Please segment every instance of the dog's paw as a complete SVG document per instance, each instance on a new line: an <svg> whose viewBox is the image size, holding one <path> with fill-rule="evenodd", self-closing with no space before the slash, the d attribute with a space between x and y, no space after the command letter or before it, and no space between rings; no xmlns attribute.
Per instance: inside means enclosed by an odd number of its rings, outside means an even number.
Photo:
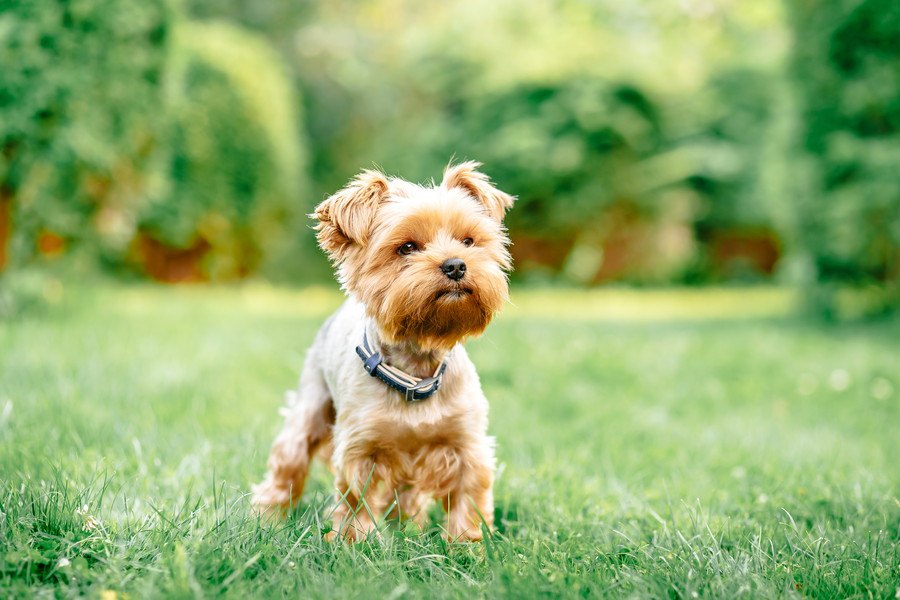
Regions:
<svg viewBox="0 0 900 600"><path fill-rule="evenodd" d="M470 543L481 542L484 538L484 533L481 527L472 527L461 532L457 531L452 533L445 530L442 534L442 538L449 543Z"/></svg>
<svg viewBox="0 0 900 600"><path fill-rule="evenodd" d="M332 530L322 536L325 542L336 542L342 539L349 543L358 543L369 538L383 540L382 533L373 522L366 520L359 520L351 524L345 523L341 528Z"/></svg>
<svg viewBox="0 0 900 600"><path fill-rule="evenodd" d="M252 487L252 494L251 505L256 514L265 517L273 517L280 518L284 516L286 508L290 504L291 498L289 490L276 486L272 481L265 481Z"/></svg>

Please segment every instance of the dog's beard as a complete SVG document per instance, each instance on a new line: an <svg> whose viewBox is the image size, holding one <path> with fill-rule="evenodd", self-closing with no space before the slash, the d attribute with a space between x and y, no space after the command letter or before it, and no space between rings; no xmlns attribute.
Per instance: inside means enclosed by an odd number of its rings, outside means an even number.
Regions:
<svg viewBox="0 0 900 600"><path fill-rule="evenodd" d="M375 294L366 303L370 313L390 342L410 341L423 349L449 349L459 341L482 333L501 306L506 296L505 279L494 285L480 285L475 281L450 282L444 278L426 285L408 286L401 280L396 281L382 294Z"/></svg>

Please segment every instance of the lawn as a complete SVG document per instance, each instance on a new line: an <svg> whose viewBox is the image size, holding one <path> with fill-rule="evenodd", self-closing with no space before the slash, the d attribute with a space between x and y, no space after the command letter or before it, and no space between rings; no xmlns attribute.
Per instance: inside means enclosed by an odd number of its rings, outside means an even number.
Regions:
<svg viewBox="0 0 900 600"><path fill-rule="evenodd" d="M900 471L896 460L900 412L900 321L826 327L788 317L789 294L776 290L566 292L513 290L514 303L470 349L492 406L491 431L498 438L497 532L484 544L448 545L441 540L439 514L425 532L391 525L382 537L351 546L323 542L331 496L328 470L317 466L300 507L285 523L263 523L249 513L248 489L262 475L283 392L293 384L318 324L341 299L330 289L289 290L257 285L235 288L82 285L49 294L56 303L0 324L0 597L75 596L110 598L179 597L568 597L737 598L741 597L892 598L900 592Z"/></svg>

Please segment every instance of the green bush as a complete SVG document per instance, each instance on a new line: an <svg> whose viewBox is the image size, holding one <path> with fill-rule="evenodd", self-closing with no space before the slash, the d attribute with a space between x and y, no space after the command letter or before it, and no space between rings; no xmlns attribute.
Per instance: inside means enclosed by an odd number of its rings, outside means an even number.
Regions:
<svg viewBox="0 0 900 600"><path fill-rule="evenodd" d="M900 305L900 178L896 175L900 157L900 71L900 5L889 0L866 0L862 2L790 3L797 47L793 58L793 78L799 95L803 121L801 144L805 156L806 193L797 204L800 224L796 241L811 264L810 302L827 316L836 312L836 290L842 285L862 286L871 285L883 295L881 308Z"/></svg>
<svg viewBox="0 0 900 600"><path fill-rule="evenodd" d="M0 183L13 202L11 254L12 265L28 262L36 252L36 241L42 232L53 232L71 246L114 244L124 224L112 215L133 213L143 198L149 165L161 142L163 89L172 18L163 0L103 0L53 1L14 0L0 15Z"/></svg>
<svg viewBox="0 0 900 600"><path fill-rule="evenodd" d="M224 23L179 25L176 61L179 85L170 98L169 142L162 176L167 183L165 190L146 204L139 216L139 231L172 252L201 248L199 275L217 279L241 277L257 270L262 260L283 251L284 236L309 206L298 198L305 188L302 170L304 158L296 115L296 99L279 57L257 37ZM153 273L160 277L179 278L179 274Z"/></svg>
<svg viewBox="0 0 900 600"><path fill-rule="evenodd" d="M463 155L477 157L489 165L493 176L507 184L510 192L518 196L517 209L509 214L508 223L512 229L533 234L561 237L571 236L602 217L604 210L616 201L643 202L645 208L653 208L643 192L630 177L632 165L660 150L662 145L661 125L654 103L637 89L596 79L577 78L554 84L518 86L487 97L478 97L461 106L462 135L454 139L454 144Z"/></svg>
<svg viewBox="0 0 900 600"><path fill-rule="evenodd" d="M28 265L41 253L75 255L119 269L131 265L160 279L231 278L246 275L285 251L285 234L309 206L298 199L305 189L303 144L297 117L297 98L283 62L262 38L229 25L188 23L162 0L81 0L77 2L18 2L0 17L0 163L1 201L11 202L12 239L9 250L11 269Z"/></svg>

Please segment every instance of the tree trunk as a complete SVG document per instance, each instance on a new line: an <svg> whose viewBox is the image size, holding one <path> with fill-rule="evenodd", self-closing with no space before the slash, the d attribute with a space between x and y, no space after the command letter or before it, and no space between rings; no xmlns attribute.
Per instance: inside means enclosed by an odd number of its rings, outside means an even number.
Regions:
<svg viewBox="0 0 900 600"><path fill-rule="evenodd" d="M4 270L8 262L9 257L8 253L9 241L11 237L11 231L12 195L9 189L5 186L0 185L0 273Z"/></svg>

